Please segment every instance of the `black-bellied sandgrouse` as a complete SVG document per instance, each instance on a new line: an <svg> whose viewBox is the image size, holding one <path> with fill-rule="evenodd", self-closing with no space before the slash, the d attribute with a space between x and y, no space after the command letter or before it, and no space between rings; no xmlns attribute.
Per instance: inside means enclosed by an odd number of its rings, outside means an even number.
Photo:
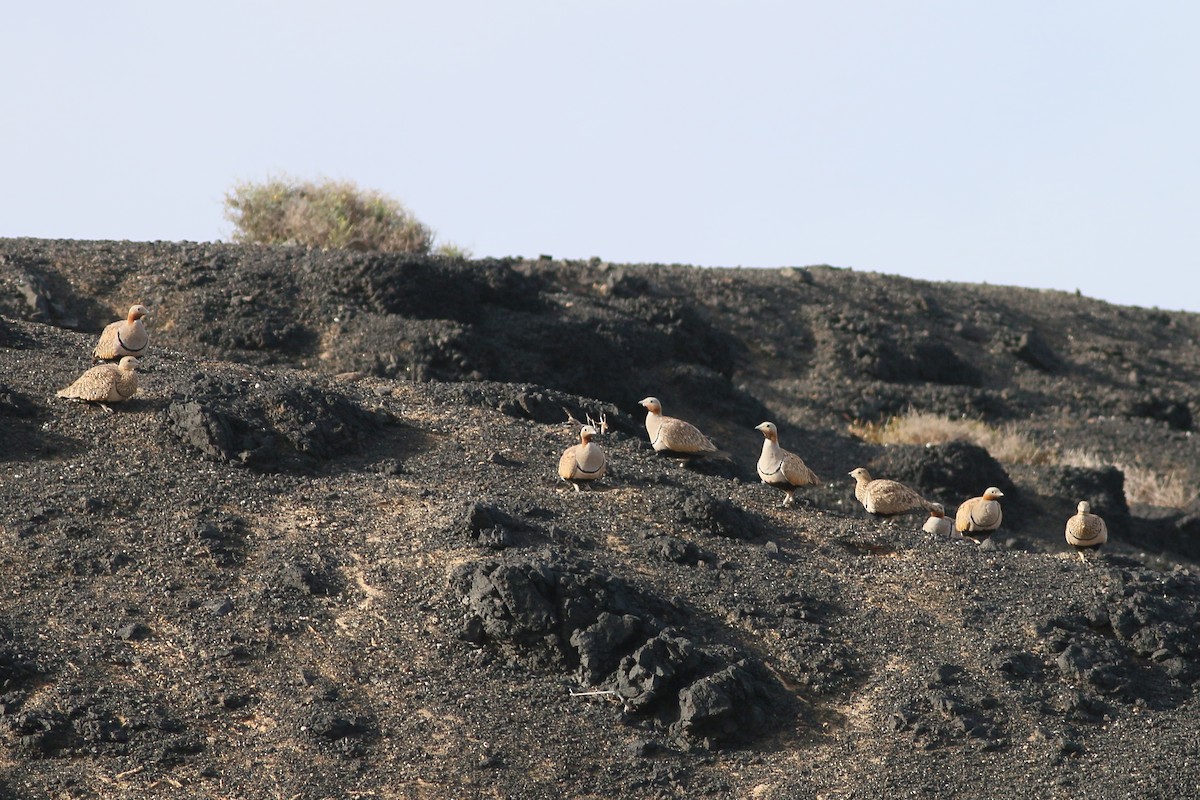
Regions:
<svg viewBox="0 0 1200 800"><path fill-rule="evenodd" d="M982 496L969 499L960 505L956 513L955 529L967 537L979 542L989 537L1000 526L1002 519L1002 510L999 501L1004 495L1002 491L995 487L988 487Z"/></svg>
<svg viewBox="0 0 1200 800"><path fill-rule="evenodd" d="M948 538L955 536L953 521L945 515L944 507L939 503L931 503L929 509L930 515L922 527L923 531L939 537ZM957 538L963 538L959 534Z"/></svg>
<svg viewBox="0 0 1200 800"><path fill-rule="evenodd" d="M77 401L100 403L106 410L110 410L106 404L124 401L132 397L138 387L138 382L136 370L137 358L125 355L118 364L102 364L89 368L75 381L65 388L57 392L57 396Z"/></svg>
<svg viewBox="0 0 1200 800"><path fill-rule="evenodd" d="M93 358L98 361L108 361L127 356L139 357L144 354L148 345L148 333L141 319L149 313L143 305L132 305L129 310L126 319L113 322L105 327L93 352Z"/></svg>
<svg viewBox="0 0 1200 800"><path fill-rule="evenodd" d="M919 510L928 510L932 505L916 491L898 481L887 479L873 479L865 468L859 467L848 474L856 480L855 496L869 513L882 516L889 516L907 513Z"/></svg>
<svg viewBox="0 0 1200 800"><path fill-rule="evenodd" d="M660 401L654 397L648 397L638 402L648 411L645 423L650 442L656 452L676 459L693 459L716 455L720 453L716 446L702 433L691 424L679 419L663 415Z"/></svg>
<svg viewBox="0 0 1200 800"><path fill-rule="evenodd" d="M580 443L567 448L561 455L558 467L558 474L562 479L571 483L576 491L580 490L582 484L602 477L606 470L606 455L602 447L592 440L598 433L592 425L584 425L580 432Z"/></svg>
<svg viewBox="0 0 1200 800"><path fill-rule="evenodd" d="M1089 549L1096 550L1105 544L1108 539L1108 533L1105 521L1098 515L1091 513L1090 504L1086 501L1079 501L1077 508L1077 513L1068 519L1065 529L1065 537L1067 542L1076 549L1081 560L1086 563L1084 552Z"/></svg>
<svg viewBox="0 0 1200 800"><path fill-rule="evenodd" d="M820 479L804 462L799 456L782 448L779 444L777 427L772 422L764 422L754 428L764 434L764 441L760 457L757 463L757 473L763 482L785 492L784 506L791 506L795 501L794 492L799 487L820 485Z"/></svg>

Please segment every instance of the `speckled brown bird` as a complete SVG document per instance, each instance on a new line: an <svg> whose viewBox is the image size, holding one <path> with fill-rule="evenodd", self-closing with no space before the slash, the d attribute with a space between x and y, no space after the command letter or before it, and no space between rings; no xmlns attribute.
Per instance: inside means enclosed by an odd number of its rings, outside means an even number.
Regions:
<svg viewBox="0 0 1200 800"><path fill-rule="evenodd" d="M757 463L757 473L763 482L786 493L783 506L793 505L795 490L800 487L819 485L821 480L803 461L799 456L782 448L779 444L777 427L772 422L764 422L754 428L764 433L764 441L760 457Z"/></svg>
<svg viewBox="0 0 1200 800"><path fill-rule="evenodd" d="M98 361L108 361L127 356L139 357L145 353L148 345L148 333L141 319L149 313L145 306L133 305L129 309L126 319L113 322L105 327L93 352L93 358Z"/></svg>
<svg viewBox="0 0 1200 800"><path fill-rule="evenodd" d="M648 411L645 423L650 442L656 452L671 457L685 459L701 458L720 454L719 450L707 437L691 424L679 419L662 415L662 404L654 397L648 397L638 402Z"/></svg>
<svg viewBox="0 0 1200 800"><path fill-rule="evenodd" d="M916 491L897 481L886 479L873 479L865 468L859 467L848 474L856 480L855 496L869 513L881 516L889 516L907 513L919 510L928 510L931 504Z"/></svg>
<svg viewBox="0 0 1200 800"><path fill-rule="evenodd" d="M1077 513L1068 519L1065 529L1066 542L1075 548L1081 560L1086 563L1087 559L1083 553L1087 550L1097 550L1108 541L1108 531L1105 521L1098 515L1091 513L1090 504L1086 501L1079 501L1077 508Z"/></svg>
<svg viewBox="0 0 1200 800"><path fill-rule="evenodd" d="M962 537L954 529L953 521L946 517L944 507L939 503L931 503L929 509L930 515L922 527L923 531L943 538Z"/></svg>
<svg viewBox="0 0 1200 800"><path fill-rule="evenodd" d="M138 387L138 380L136 371L137 359L130 356L124 356L118 364L102 364L89 368L76 381L56 393L58 397L84 402L100 403L106 410L110 410L106 404L125 401L134 395Z"/></svg>
<svg viewBox="0 0 1200 800"><path fill-rule="evenodd" d="M955 529L962 534L979 542L989 537L1002 523L1002 510L999 501L1005 495L997 487L988 487L982 496L969 499L959 506L955 519Z"/></svg>
<svg viewBox="0 0 1200 800"><path fill-rule="evenodd" d="M561 455L558 467L559 476L564 480L570 482L575 490L579 491L582 485L602 477L606 470L606 455L602 447L593 441L598 432L592 425L583 425L580 434L580 443L567 448Z"/></svg>

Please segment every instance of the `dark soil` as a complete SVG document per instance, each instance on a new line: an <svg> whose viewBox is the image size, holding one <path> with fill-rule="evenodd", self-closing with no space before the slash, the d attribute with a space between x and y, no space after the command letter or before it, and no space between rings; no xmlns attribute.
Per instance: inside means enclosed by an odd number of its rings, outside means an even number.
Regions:
<svg viewBox="0 0 1200 800"><path fill-rule="evenodd" d="M1200 316L1110 305L1067 294L917 281L831 268L728 270L511 260L470 262L212 244L84 242L0 239L0 664L0 797L722 797L1193 797L1200 789L1200 510L1128 504L1120 469L1002 463L984 449L960 443L880 448L850 436L849 420L881 421L909 408L1015 426L1050 450L1079 450L1161 474L1200 475L1193 438ZM992 484L1006 491L1004 526L986 545L929 538L919 516L879 521L856 505L848 472L856 465L909 482L950 509ZM53 397L90 364L95 335L134 301L150 306L151 353L141 362L139 394L108 412ZM731 459L683 468L649 450L637 401L650 394L709 433ZM789 509L753 473L765 418L825 481ZM575 492L555 475L558 454L579 435L569 419L606 419L610 471L593 491ZM1063 542L1063 524L1083 498L1110 521L1111 544L1085 564Z"/></svg>

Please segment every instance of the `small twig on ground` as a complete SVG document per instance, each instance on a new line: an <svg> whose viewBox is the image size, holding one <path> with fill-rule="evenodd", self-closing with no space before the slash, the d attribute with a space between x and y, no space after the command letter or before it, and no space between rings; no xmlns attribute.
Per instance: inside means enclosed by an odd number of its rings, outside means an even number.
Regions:
<svg viewBox="0 0 1200 800"><path fill-rule="evenodd" d="M594 427L603 435L607 434L609 429L606 413L602 412L600 415L599 421L594 420L589 413L588 416L588 423Z"/></svg>

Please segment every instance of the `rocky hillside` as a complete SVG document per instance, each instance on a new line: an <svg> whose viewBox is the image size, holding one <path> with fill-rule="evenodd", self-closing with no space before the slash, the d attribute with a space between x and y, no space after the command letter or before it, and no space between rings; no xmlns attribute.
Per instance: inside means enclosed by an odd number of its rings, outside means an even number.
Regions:
<svg viewBox="0 0 1200 800"><path fill-rule="evenodd" d="M1188 797L1200 789L1200 578L1197 510L1129 503L1120 463L1166 479L1200 475L1192 434L1200 318L1008 287L929 283L831 268L726 270L515 260L467 262L212 244L0 240L0 560L9 578L0 599L0 797L865 797L887 792L936 797ZM847 471L859 465L906 481L951 508L991 484L1005 489L1005 525L985 546L921 534L922 517L876 520L856 505ZM849 421L880 421L910 409L1012 426L1051 453L1088 452L1097 466L1003 462L973 444L879 447L850 436ZM53 397L87 367L97 332L136 301L151 307L151 353L141 362L139 394L110 413ZM655 456L645 442L638 399L650 394L712 435L732 459L687 469ZM790 509L752 471L766 418L824 479ZM569 419L606 418L610 473L594 491L575 493L554 475L558 454L578 436ZM1084 498L1108 518L1113 543L1087 565L1065 549L1062 524Z"/></svg>

